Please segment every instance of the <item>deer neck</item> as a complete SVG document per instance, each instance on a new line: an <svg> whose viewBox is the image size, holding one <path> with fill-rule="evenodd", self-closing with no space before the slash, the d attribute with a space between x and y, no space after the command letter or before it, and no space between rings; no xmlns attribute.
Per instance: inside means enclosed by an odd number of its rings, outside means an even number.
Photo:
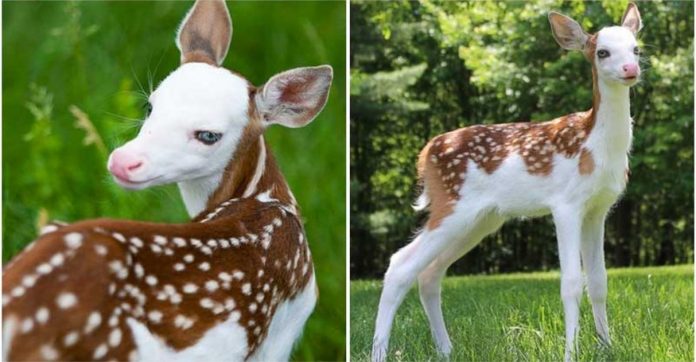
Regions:
<svg viewBox="0 0 696 362"><path fill-rule="evenodd" d="M632 121L630 115L630 106L629 87L600 79L596 76L596 72L593 68L593 108L592 113L594 120L594 128L592 133L595 139L595 148L599 148L610 156L625 158L630 148L632 133Z"/></svg>
<svg viewBox="0 0 696 362"><path fill-rule="evenodd" d="M295 201L284 178L279 169L273 155L260 131L247 131L229 163L222 173L217 174L202 178L179 183L178 185L188 212L192 218L207 210L215 209L219 204L231 199L253 198L263 193L268 198L277 200L282 203L295 205Z"/></svg>

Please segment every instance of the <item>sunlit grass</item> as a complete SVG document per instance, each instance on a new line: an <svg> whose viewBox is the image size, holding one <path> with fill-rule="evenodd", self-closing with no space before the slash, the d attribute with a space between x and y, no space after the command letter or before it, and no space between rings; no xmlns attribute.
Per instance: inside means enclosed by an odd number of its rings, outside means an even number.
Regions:
<svg viewBox="0 0 696 362"><path fill-rule="evenodd" d="M564 332L558 271L488 276L447 277L443 286L443 311L453 345L451 361L555 361L563 359ZM601 347L595 335L589 300L583 298L581 314L580 361L693 361L693 325L694 319L693 290L693 265L623 269L609 270L608 311L613 347L609 349ZM397 315L391 337L390 360L418 361L435 360L437 356L431 337L426 317L414 288L407 296ZM364 361L369 359L375 316L381 285L379 281L356 281L351 283L351 361Z"/></svg>

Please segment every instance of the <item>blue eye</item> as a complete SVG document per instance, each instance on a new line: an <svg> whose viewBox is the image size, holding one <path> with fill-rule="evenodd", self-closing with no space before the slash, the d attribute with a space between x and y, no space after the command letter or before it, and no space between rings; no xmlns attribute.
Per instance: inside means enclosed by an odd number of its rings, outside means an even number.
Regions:
<svg viewBox="0 0 696 362"><path fill-rule="evenodd" d="M609 51L602 49L600 50L598 50L597 53L598 58L602 59L605 58L609 57L610 55Z"/></svg>
<svg viewBox="0 0 696 362"><path fill-rule="evenodd" d="M221 139L222 135L223 134L209 131L195 131L194 135L196 139L204 144L209 145L211 145L217 142Z"/></svg>

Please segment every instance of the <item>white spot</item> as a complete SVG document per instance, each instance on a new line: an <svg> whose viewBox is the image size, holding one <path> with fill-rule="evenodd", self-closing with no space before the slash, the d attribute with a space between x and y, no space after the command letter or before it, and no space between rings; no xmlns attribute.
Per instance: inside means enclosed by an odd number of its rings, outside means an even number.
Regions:
<svg viewBox="0 0 696 362"><path fill-rule="evenodd" d="M257 304L252 302L249 306L249 311L253 313L256 312L257 308Z"/></svg>
<svg viewBox="0 0 696 362"><path fill-rule="evenodd" d="M41 324L45 324L47 321L49 317L49 311L46 307L42 307L37 310L37 311L35 315L37 322Z"/></svg>
<svg viewBox="0 0 696 362"><path fill-rule="evenodd" d="M188 283L183 286L183 292L188 294L192 294L196 292L198 289L198 288L195 284L189 283Z"/></svg>
<svg viewBox="0 0 696 362"><path fill-rule="evenodd" d="M217 281L213 280L210 280L205 283L205 287L208 291L213 292L219 288L219 285Z"/></svg>
<svg viewBox="0 0 696 362"><path fill-rule="evenodd" d="M199 303L200 303L201 307L208 309L213 308L214 304L214 302L209 298L202 298Z"/></svg>
<svg viewBox="0 0 696 362"><path fill-rule="evenodd" d="M218 274L218 278L225 282L229 282L232 280L232 276L229 274L225 272L221 272Z"/></svg>
<svg viewBox="0 0 696 362"><path fill-rule="evenodd" d="M65 259L62 253L58 253L54 255L53 256L50 260L50 262L53 266L57 267L62 265Z"/></svg>
<svg viewBox="0 0 696 362"><path fill-rule="evenodd" d="M33 329L34 323L32 319L31 318L27 318L23 320L20 327L21 333L25 334L29 332Z"/></svg>
<svg viewBox="0 0 696 362"><path fill-rule="evenodd" d="M258 293L256 297L257 302L259 302L260 304L261 300L262 302L264 298L264 294L262 293Z"/></svg>
<svg viewBox="0 0 696 362"><path fill-rule="evenodd" d="M37 278L35 275L31 274L27 275L22 278L22 283L25 287L29 288L35 285Z"/></svg>
<svg viewBox="0 0 696 362"><path fill-rule="evenodd" d="M137 278L142 278L142 277L144 274L144 269L141 264L137 263L136 263L134 267L134 270Z"/></svg>
<svg viewBox="0 0 696 362"><path fill-rule="evenodd" d="M199 269L203 271L208 271L210 268L210 264L207 262L203 262L198 265Z"/></svg>
<svg viewBox="0 0 696 362"><path fill-rule="evenodd" d="M148 312L148 319L154 323L160 323L162 318L162 313L159 311L155 310Z"/></svg>
<svg viewBox="0 0 696 362"><path fill-rule="evenodd" d="M41 274L45 275L50 273L53 269L53 268L50 264L46 263L43 263L36 269L39 274Z"/></svg>
<svg viewBox="0 0 696 362"><path fill-rule="evenodd" d="M167 239L164 237L159 235L155 235L153 239L154 242L159 245L164 246L167 244Z"/></svg>
<svg viewBox="0 0 696 362"><path fill-rule="evenodd" d="M58 230L58 226L51 224L50 224L41 228L40 233L40 235L46 234Z"/></svg>
<svg viewBox="0 0 696 362"><path fill-rule="evenodd" d="M108 350L108 349L107 345L103 343L104 344L100 344L95 350L93 354L93 358L95 359L99 359L103 358L106 354Z"/></svg>
<svg viewBox="0 0 696 362"><path fill-rule="evenodd" d="M218 246L217 243L218 242L214 239L212 239L208 241L207 244L209 247L213 248Z"/></svg>
<svg viewBox="0 0 696 362"><path fill-rule="evenodd" d="M231 311L235 308L236 304L233 298L227 298L225 301L225 309L229 311Z"/></svg>
<svg viewBox="0 0 696 362"><path fill-rule="evenodd" d="M229 241L225 239L221 239L220 238L219 243L222 248L228 248L230 245Z"/></svg>
<svg viewBox="0 0 696 362"><path fill-rule="evenodd" d="M47 345L43 345L40 349L40 353L43 359L48 360L55 360L59 357L58 352L55 348L50 345L45 344Z"/></svg>
<svg viewBox="0 0 696 362"><path fill-rule="evenodd" d="M140 238L136 237L132 237L130 240L131 244L138 248L142 248L144 243L143 242Z"/></svg>
<svg viewBox="0 0 696 362"><path fill-rule="evenodd" d="M182 263L175 263L173 267L175 271L183 271L185 269L185 265Z"/></svg>
<svg viewBox="0 0 696 362"><path fill-rule="evenodd" d="M84 334L88 334L92 332L101 324L102 320L101 314L99 312L93 311L88 317L87 322L84 328Z"/></svg>
<svg viewBox="0 0 696 362"><path fill-rule="evenodd" d="M69 248L74 249L78 248L81 246L83 237L80 233L74 232L67 234L64 236L64 240L66 244Z"/></svg>
<svg viewBox="0 0 696 362"><path fill-rule="evenodd" d="M98 245L94 245L95 252L99 255L103 256L107 255L108 251L106 247L104 245L96 244Z"/></svg>
<svg viewBox="0 0 696 362"><path fill-rule="evenodd" d="M185 239L180 237L176 237L172 239L172 240L176 246L181 247L185 247L187 244Z"/></svg>
<svg viewBox="0 0 696 362"><path fill-rule="evenodd" d="M230 318L229 318L232 322L236 322L239 321L240 317L241 317L241 313L238 311L232 311L234 312L230 313Z"/></svg>
<svg viewBox="0 0 696 362"><path fill-rule="evenodd" d="M120 329L118 328L114 328L110 333L108 338L108 342L111 347L117 347L121 342L122 337L122 333Z"/></svg>
<svg viewBox="0 0 696 362"><path fill-rule="evenodd" d="M188 329L192 327L194 323L195 322L191 319L183 315L177 315L175 318L174 322L175 326L181 329Z"/></svg>
<svg viewBox="0 0 696 362"><path fill-rule="evenodd" d="M63 344L65 347L69 347L75 344L79 339L79 334L77 331L73 331L69 333L64 336L63 340Z"/></svg>
<svg viewBox="0 0 696 362"><path fill-rule="evenodd" d="M112 233L112 236L120 242L122 242L122 243L126 241L125 237L121 234L117 232L113 232L115 233Z"/></svg>
<svg viewBox="0 0 696 362"><path fill-rule="evenodd" d="M161 246L154 244L150 244L150 247L153 253L154 252L156 254L160 254L162 253L162 249Z"/></svg>
<svg viewBox="0 0 696 362"><path fill-rule="evenodd" d="M235 280L242 280L244 276L244 273L242 271L236 270L235 270L232 275Z"/></svg>
<svg viewBox="0 0 696 362"><path fill-rule="evenodd" d="M76 296L72 293L70 293L64 292L59 295L56 300L57 305L62 309L67 309L74 306L77 302L77 300Z"/></svg>
<svg viewBox="0 0 696 362"><path fill-rule="evenodd" d="M210 247L206 246L202 246L200 249L200 251L207 255L211 255L212 253L212 249Z"/></svg>
<svg viewBox="0 0 696 362"><path fill-rule="evenodd" d="M193 262L194 260L194 256L192 254L188 254L183 257L184 262L189 263Z"/></svg>
<svg viewBox="0 0 696 362"><path fill-rule="evenodd" d="M153 275L148 275L145 279L146 283L151 286L153 286L157 285L158 281L156 277Z"/></svg>
<svg viewBox="0 0 696 362"><path fill-rule="evenodd" d="M250 283L246 283L242 285L242 293L246 295L251 295L251 285Z"/></svg>
<svg viewBox="0 0 696 362"><path fill-rule="evenodd" d="M10 293L11 296L16 298L21 296L24 295L25 291L25 288L21 286L16 286L18 287L13 288L11 292Z"/></svg>

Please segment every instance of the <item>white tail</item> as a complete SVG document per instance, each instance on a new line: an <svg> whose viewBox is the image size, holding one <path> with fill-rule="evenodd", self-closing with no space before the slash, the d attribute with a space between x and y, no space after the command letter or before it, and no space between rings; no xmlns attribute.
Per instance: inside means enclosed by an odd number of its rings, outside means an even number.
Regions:
<svg viewBox="0 0 696 362"><path fill-rule="evenodd" d="M178 183L192 221L184 224L167 224L101 219L67 225L55 223L44 228L45 233L4 269L3 286L3 360L286 360L315 304L317 296L313 266L298 207L263 137L264 128L274 123L295 127L309 123L325 105L333 73L329 66L296 69L273 76L264 86L257 88L241 77L219 66L228 50L232 29L225 1L198 1L185 19L177 37L183 64L166 78L149 98L150 111L137 137L111 153L108 166L116 181L125 187L137 189L172 182Z"/></svg>
<svg viewBox="0 0 696 362"><path fill-rule="evenodd" d="M593 107L589 111L571 114L545 123L518 123L472 126L437 136L428 143L419 156L418 171L425 190L416 205L423 206L430 200L430 215L425 228L419 236L393 256L385 278L377 317L372 356L374 362L386 359L390 330L396 311L407 291L417 278L422 303L428 317L434 339L440 353L449 355L452 346L446 330L440 304L440 284L447 268L510 218L552 214L556 226L561 268L561 295L564 305L566 332L565 360L572 359L579 322L579 304L583 286L581 266L585 269L597 333L604 342L610 343L605 303L607 291L606 273L603 255L603 232L605 216L626 187L632 122L629 112L629 87L637 83L640 73L636 35L642 26L637 6L629 4L620 26L607 27L592 35L585 33L577 22L556 12L549 13L549 19L554 37L563 48L582 51L593 66Z"/></svg>

